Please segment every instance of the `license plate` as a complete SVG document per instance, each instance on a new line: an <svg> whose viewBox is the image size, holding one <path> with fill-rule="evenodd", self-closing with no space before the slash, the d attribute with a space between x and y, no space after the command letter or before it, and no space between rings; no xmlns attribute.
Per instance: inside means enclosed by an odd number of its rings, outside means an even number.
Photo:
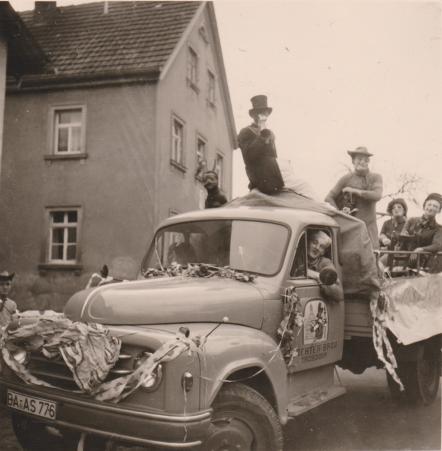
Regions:
<svg viewBox="0 0 442 451"><path fill-rule="evenodd" d="M54 420L56 417L56 409L57 407L55 402L41 398L26 395L18 393L14 391L8 390L7 393L7 406L13 409L38 416Z"/></svg>

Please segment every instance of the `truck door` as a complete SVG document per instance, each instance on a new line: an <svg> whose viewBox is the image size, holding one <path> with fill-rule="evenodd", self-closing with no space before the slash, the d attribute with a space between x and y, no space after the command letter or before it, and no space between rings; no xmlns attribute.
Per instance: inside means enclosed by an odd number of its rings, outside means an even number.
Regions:
<svg viewBox="0 0 442 451"><path fill-rule="evenodd" d="M343 347L344 325L344 302L331 299L327 292L329 287L322 286L314 277L318 276L313 271L323 266L332 264L337 270L340 279L336 238L335 230L325 227L308 227L303 232L298 241L290 273L287 281L285 293L285 302L291 299L292 305L295 300L299 314L296 323L293 327L292 354L288 369L292 373L325 365L329 365L341 359ZM321 243L327 243L320 251L321 255L317 258L318 252L311 259L312 249L308 246L318 237L322 239Z"/></svg>

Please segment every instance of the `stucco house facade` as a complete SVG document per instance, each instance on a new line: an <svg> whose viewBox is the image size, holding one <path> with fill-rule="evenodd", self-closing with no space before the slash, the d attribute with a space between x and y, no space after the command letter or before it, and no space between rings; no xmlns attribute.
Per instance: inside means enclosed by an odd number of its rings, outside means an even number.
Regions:
<svg viewBox="0 0 442 451"><path fill-rule="evenodd" d="M22 20L49 60L44 72L9 78L6 89L0 198L4 221L0 225L0 264L17 273L15 297L22 308L61 309L70 295L85 285L90 275L106 264L121 277L133 277L155 227L169 215L203 207L205 191L197 175L202 164L219 172L222 188L230 198L232 179L232 151L235 147L235 129L213 6L210 2L102 2L62 7L57 7L54 2L37 2L36 11L20 13Z"/></svg>

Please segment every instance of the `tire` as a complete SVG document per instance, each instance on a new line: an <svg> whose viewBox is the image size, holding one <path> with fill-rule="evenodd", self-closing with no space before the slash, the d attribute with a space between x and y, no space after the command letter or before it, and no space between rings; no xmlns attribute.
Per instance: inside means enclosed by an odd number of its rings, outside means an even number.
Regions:
<svg viewBox="0 0 442 451"><path fill-rule="evenodd" d="M66 433L66 437L58 436L52 434L47 430L47 426L43 423L37 422L27 416L13 412L11 416L13 429L18 442L25 451L46 451L53 450L74 451L76 448L75 440L72 433Z"/></svg>
<svg viewBox="0 0 442 451"><path fill-rule="evenodd" d="M283 451L283 435L280 423L275 411L265 398L255 390L241 383L234 383L223 386L213 405L213 414L209 434L202 447L202 451L221 451L225 450L254 451Z"/></svg>
<svg viewBox="0 0 442 451"><path fill-rule="evenodd" d="M399 362L398 375L404 386L406 392L400 392L396 383L387 374L387 379L391 394L393 399L400 400L404 399L414 404L423 405L430 405L437 397L439 388L441 372L441 367L440 350L438 345L438 341L427 340L418 347L415 361Z"/></svg>

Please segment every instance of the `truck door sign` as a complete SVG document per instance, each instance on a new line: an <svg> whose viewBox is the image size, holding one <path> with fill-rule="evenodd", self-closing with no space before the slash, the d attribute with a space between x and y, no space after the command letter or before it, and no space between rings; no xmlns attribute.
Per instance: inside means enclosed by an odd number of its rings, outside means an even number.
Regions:
<svg viewBox="0 0 442 451"><path fill-rule="evenodd" d="M326 304L321 300L311 300L306 303L304 311L304 325L303 344L307 345L315 343L319 343L327 340L328 334L328 312Z"/></svg>

